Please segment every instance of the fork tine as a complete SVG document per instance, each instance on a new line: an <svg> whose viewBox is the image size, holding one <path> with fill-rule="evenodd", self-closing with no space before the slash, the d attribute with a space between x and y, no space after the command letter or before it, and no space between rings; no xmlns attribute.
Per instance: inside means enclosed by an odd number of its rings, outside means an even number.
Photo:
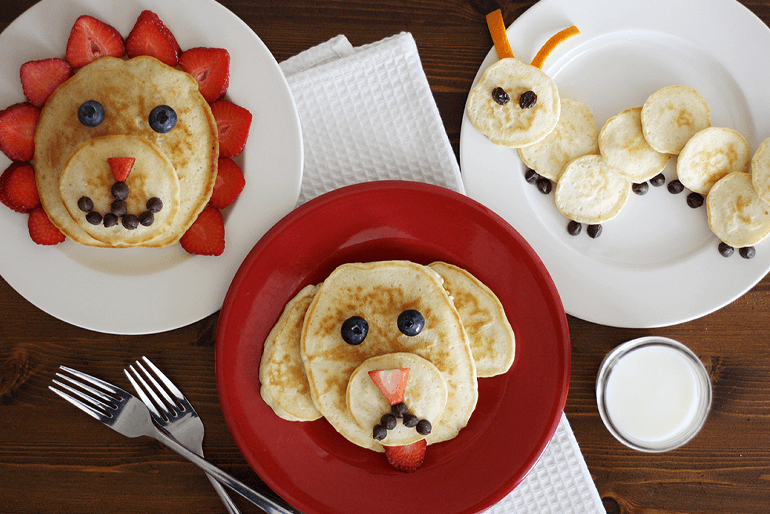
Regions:
<svg viewBox="0 0 770 514"><path fill-rule="evenodd" d="M61 369L75 376L101 388L106 391L115 395L122 399L126 398L130 396L126 391L114 385L92 376L74 369L64 366L60 366Z"/></svg>
<svg viewBox="0 0 770 514"><path fill-rule="evenodd" d="M64 392L52 386L48 386L51 390L64 399L77 407L95 419L99 421L103 421L106 416L99 411L75 398ZM63 384L56 382L60 385Z"/></svg>
<svg viewBox="0 0 770 514"><path fill-rule="evenodd" d="M158 391L163 397L167 403L169 407L178 412L184 411L184 408L179 406L169 395L167 391L157 380L153 375L148 372L141 362L136 361L137 367L141 369L144 374L147 378L153 385L156 391ZM155 368L155 369L158 373L160 371ZM168 381L168 379L165 380L164 383Z"/></svg>
<svg viewBox="0 0 770 514"><path fill-rule="evenodd" d="M56 373L55 375L91 394L93 397L86 397L80 392L67 386L66 384L52 380L56 383L83 398L95 402L94 396L99 399L103 404L110 405L115 405L119 399L109 396L103 392L92 387L60 373Z"/></svg>
<svg viewBox="0 0 770 514"><path fill-rule="evenodd" d="M156 400L159 400L132 366L129 367L132 373L136 376L136 380L132 375L126 368L124 372L143 403L146 405L152 416L154 418L159 422L164 422L163 416L157 408L155 404L145 392L145 390L149 391ZM140 386L135 380L141 381L144 387Z"/></svg>
<svg viewBox="0 0 770 514"><path fill-rule="evenodd" d="M175 396L175 400L180 404L185 410L189 404L191 411L192 408L189 402L179 388L149 359L145 355L142 358L148 366L163 383L168 391Z"/></svg>

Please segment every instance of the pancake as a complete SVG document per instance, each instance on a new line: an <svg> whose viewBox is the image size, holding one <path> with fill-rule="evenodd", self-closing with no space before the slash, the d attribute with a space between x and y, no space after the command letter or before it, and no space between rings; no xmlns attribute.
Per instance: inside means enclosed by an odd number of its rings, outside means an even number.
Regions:
<svg viewBox="0 0 770 514"><path fill-rule="evenodd" d="M454 304L457 309L469 339L471 350L476 366L478 377L489 377L508 372L514 360L515 350L515 336L501 303L492 290L467 271L456 266L442 262L434 262L428 265L444 279L443 286L452 298Z"/></svg>
<svg viewBox="0 0 770 514"><path fill-rule="evenodd" d="M575 159L566 165L561 177L557 184L555 191L555 202L558 210L568 218L580 223L593 224L599 224L614 218L620 211L627 201L631 190L631 182L614 168L609 165L600 155L589 155Z"/></svg>
<svg viewBox="0 0 770 514"><path fill-rule="evenodd" d="M663 88L649 96L642 107L641 118L644 136L650 146L659 152L678 155L692 136L701 130L711 126L710 109L704 98L695 90L686 86L677 85Z"/></svg>
<svg viewBox="0 0 770 514"><path fill-rule="evenodd" d="M752 177L747 173L736 171L730 173L718 181L711 189L706 199L709 226L714 234L723 242L737 248L747 247L757 244L770 234L770 205L763 201L757 194L752 184Z"/></svg>
<svg viewBox="0 0 770 514"><path fill-rule="evenodd" d="M770 138L767 138L760 146L753 156L750 165L752 179L752 183L759 197L765 202L770 204Z"/></svg>
<svg viewBox="0 0 770 514"><path fill-rule="evenodd" d="M634 183L643 183L663 171L670 158L669 154L661 153L652 148L644 137L641 121L641 115L642 107L636 107L623 111L606 122L599 134L598 143L601 155L612 166Z"/></svg>
<svg viewBox="0 0 770 514"><path fill-rule="evenodd" d="M210 198L216 176L218 153L218 135L217 126L209 107L198 90L198 84L191 75L170 67L151 57L143 56L128 60L104 57L82 68L54 92L43 108L35 136L35 165L38 189L42 204L52 222L69 238L79 243L94 246L142 246L161 247L176 243L197 217ZM165 195L173 189L178 189L179 200L174 213L171 208L177 202L172 198L161 198L165 207L156 218L165 218L149 229L133 232L122 228L84 227L81 213L73 210L72 201L80 192L68 192L69 187L92 188L90 198L97 198L101 208L110 193L102 191L109 181L100 164L67 168L69 161L86 144L110 135L109 145L119 157L131 157L135 149L138 156L150 156L152 163L164 162L161 171L163 178L156 191L151 183L145 183L147 167L138 158L136 164L137 173L129 194L137 209L152 196ZM177 113L178 122L172 130L164 134L153 131L147 120L150 112L158 105L169 105ZM87 127L78 122L78 108L89 99L99 102L105 109L105 120L96 127ZM169 175L168 162L177 176L175 181ZM79 180L74 176L81 171L87 175ZM147 144L155 148L148 152ZM62 188L68 205L62 198Z"/></svg>
<svg viewBox="0 0 770 514"><path fill-rule="evenodd" d="M381 444L373 439L371 430L362 429L349 412L346 399L348 384L355 371L369 358L394 353L411 353L428 361L437 368L447 387L447 400L443 415L426 440L429 444L451 439L466 425L475 407L478 396L476 369L466 333L457 310L442 285L442 278L428 267L406 261L386 261L382 262L344 264L335 269L319 288L306 314L301 337L301 352L313 402L326 419L340 434L357 445L383 452ZM352 316L362 316L369 324L367 337L358 345L346 344L341 335L341 325ZM397 319L401 313L413 309L419 311L425 319L424 329L415 336L404 335L398 330ZM427 384L429 390L435 385Z"/></svg>
<svg viewBox="0 0 770 514"><path fill-rule="evenodd" d="M597 138L598 131L594 116L585 104L573 100L561 98L561 103L559 120L554 130L541 141L518 149L519 156L528 167L535 170L538 174L551 180L557 181L566 163L575 158L589 154L597 154L599 150Z"/></svg>
<svg viewBox="0 0 770 514"><path fill-rule="evenodd" d="M260 393L265 402L270 406L279 417L291 421L310 421L320 418L321 414L316 408L310 396L309 386L300 354L300 337L305 314L318 288L317 286L309 285L302 289L285 307L280 318L269 334L265 342L259 370Z"/></svg>
<svg viewBox="0 0 770 514"><path fill-rule="evenodd" d="M733 171L744 172L748 171L751 158L750 148L744 138L737 132L731 129L716 127L710 127L693 135L682 150L677 161L677 172L678 178L684 186L693 191L703 194L708 194L712 186L721 178Z"/></svg>
<svg viewBox="0 0 770 514"><path fill-rule="evenodd" d="M514 58L505 58L497 61L487 68L478 82L470 91L466 109L468 116L474 127L496 144L517 148L527 146L542 140L555 128L559 119L561 106L558 90L552 79L538 68L525 64ZM535 104L529 108L522 108L519 101L522 94L533 91L537 98ZM493 98L493 91L497 88L502 88L510 99L502 105Z"/></svg>

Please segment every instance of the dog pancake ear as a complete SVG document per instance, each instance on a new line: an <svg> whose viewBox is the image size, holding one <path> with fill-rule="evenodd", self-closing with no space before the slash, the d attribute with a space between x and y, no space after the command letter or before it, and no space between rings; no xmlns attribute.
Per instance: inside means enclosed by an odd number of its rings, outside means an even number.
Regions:
<svg viewBox="0 0 770 514"><path fill-rule="evenodd" d="M488 287L467 271L456 266L442 262L435 262L427 265L442 277L444 281L443 285L453 300L468 336L474 360L476 364L478 377L490 377L507 372L513 363L515 352L515 336L502 305L497 297Z"/></svg>
<svg viewBox="0 0 770 514"><path fill-rule="evenodd" d="M300 291L286 306L280 318L267 337L264 346L259 375L261 385L260 392L263 399L279 417L291 421L311 421L323 416L317 409L311 397L310 390L300 351L300 340L305 314L319 286L309 285Z"/></svg>

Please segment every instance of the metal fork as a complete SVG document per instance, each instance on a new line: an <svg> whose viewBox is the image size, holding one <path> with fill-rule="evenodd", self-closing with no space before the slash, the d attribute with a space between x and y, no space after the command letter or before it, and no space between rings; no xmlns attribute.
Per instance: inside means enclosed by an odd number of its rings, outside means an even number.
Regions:
<svg viewBox="0 0 770 514"><path fill-rule="evenodd" d="M89 415L116 431L128 437L148 436L156 439L195 464L226 486L246 498L269 514L293 514L271 499L254 490L239 480L208 462L156 427L152 422L149 411L143 402L123 389L79 371L61 365L60 369L72 376L59 373L55 375L68 383L53 379L54 384L68 392L49 386L51 390Z"/></svg>
<svg viewBox="0 0 770 514"><path fill-rule="evenodd" d="M154 374L149 373L140 361L136 361L136 365L142 372L144 377L131 365L124 371L139 397L149 409L151 417L160 428L166 431L179 442L203 458L203 450L204 426L199 416L192 405L178 388L144 355L142 359ZM223 487L215 478L207 474L208 479L223 502L229 514L240 514L240 511Z"/></svg>

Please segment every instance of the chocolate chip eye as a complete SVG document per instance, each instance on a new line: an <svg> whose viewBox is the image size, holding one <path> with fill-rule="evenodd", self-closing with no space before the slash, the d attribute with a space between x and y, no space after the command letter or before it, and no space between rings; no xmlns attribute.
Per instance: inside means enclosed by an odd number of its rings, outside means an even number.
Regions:
<svg viewBox="0 0 770 514"><path fill-rule="evenodd" d="M368 334L368 324L366 320L359 316L352 316L343 322L341 329L341 336L345 342L351 345L358 345L362 343Z"/></svg>
<svg viewBox="0 0 770 514"><path fill-rule="evenodd" d="M412 309L402 312L399 316L397 322L398 328L404 335L411 336L416 336L423 330L425 323L425 319L419 311Z"/></svg>
<svg viewBox="0 0 770 514"><path fill-rule="evenodd" d="M103 106L98 102L93 100L89 100L80 105L77 114L79 122L86 127L95 127L102 123L105 117L105 111Z"/></svg>
<svg viewBox="0 0 770 514"><path fill-rule="evenodd" d="M155 131L159 133L166 133L172 130L175 126L177 122L177 115L173 108L166 105L159 105L152 110L148 118L149 126Z"/></svg>

